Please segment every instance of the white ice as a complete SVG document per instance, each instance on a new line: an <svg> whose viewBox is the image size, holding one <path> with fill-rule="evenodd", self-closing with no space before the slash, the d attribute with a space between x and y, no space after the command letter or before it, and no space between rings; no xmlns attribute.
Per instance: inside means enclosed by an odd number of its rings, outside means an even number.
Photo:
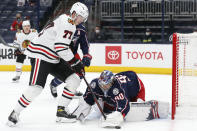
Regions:
<svg viewBox="0 0 197 131"><path fill-rule="evenodd" d="M113 129L105 129L98 126L98 121L89 121L83 124L79 122L75 123L70 123L58 124L55 122L56 116L56 112L58 97L56 100L51 96L49 88L49 83L53 76L49 76L46 84L45 88L40 96L33 101L30 106L23 111L20 116L20 121L18 126L13 128L7 126L6 124L8 116L13 109L18 99L21 95L24 89L28 87L29 76L29 72L23 72L19 83L12 83L11 79L15 76L15 72L0 72L0 131L86 131L92 130L96 131L109 130ZM180 120L176 119L172 121L169 114L169 118L165 119L160 119L150 121L132 122L125 122L120 130L131 131L187 131L185 130L196 131L197 129L197 120L190 120L184 119ZM171 75L159 75L139 74L139 76L144 83L146 90L146 100L150 100L154 99L156 100L165 101L171 103ZM100 75L97 73L86 73L86 77L89 82L94 78ZM84 92L86 88L84 81L83 80L79 89L80 91ZM59 87L58 93L61 94L62 89L63 85Z"/></svg>

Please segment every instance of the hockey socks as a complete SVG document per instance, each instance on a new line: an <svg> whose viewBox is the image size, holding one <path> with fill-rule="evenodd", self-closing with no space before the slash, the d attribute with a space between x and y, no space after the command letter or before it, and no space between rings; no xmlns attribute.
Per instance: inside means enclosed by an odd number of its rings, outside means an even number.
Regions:
<svg viewBox="0 0 197 131"><path fill-rule="evenodd" d="M17 62L16 63L16 75L12 80L15 82L19 80L22 73L22 65L24 64Z"/></svg>
<svg viewBox="0 0 197 131"><path fill-rule="evenodd" d="M65 87L64 88L62 95L59 100L58 105L61 106L68 106L68 105L74 96L74 95L75 94L70 91Z"/></svg>
<svg viewBox="0 0 197 131"><path fill-rule="evenodd" d="M40 86L39 86L33 85L35 86L30 86L27 88L19 99L17 103L15 108L14 109L15 112L19 113L31 103L31 101L32 101L42 92L43 88Z"/></svg>

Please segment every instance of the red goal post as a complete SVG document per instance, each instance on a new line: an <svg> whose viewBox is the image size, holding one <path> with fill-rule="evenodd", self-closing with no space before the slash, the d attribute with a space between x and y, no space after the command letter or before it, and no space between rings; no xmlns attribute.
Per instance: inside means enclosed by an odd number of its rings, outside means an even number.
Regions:
<svg viewBox="0 0 197 131"><path fill-rule="evenodd" d="M197 115L196 111L197 107L197 33L183 34L178 33L174 33L173 35L172 60L172 107L171 118L175 120L175 113L177 118L185 118L190 117L188 118L193 118L195 117L191 115L194 113ZM177 112L178 109L178 114Z"/></svg>
<svg viewBox="0 0 197 131"><path fill-rule="evenodd" d="M178 71L177 67L178 65L176 59L178 54L177 51L178 46L177 37L177 33L174 33L173 36L173 41L172 56L172 105L171 118L174 119L175 117L176 109L177 103L178 105L177 100L177 98L176 98L178 95L178 90L177 87L178 89L177 81L178 83L177 76L177 71L178 73L177 69Z"/></svg>

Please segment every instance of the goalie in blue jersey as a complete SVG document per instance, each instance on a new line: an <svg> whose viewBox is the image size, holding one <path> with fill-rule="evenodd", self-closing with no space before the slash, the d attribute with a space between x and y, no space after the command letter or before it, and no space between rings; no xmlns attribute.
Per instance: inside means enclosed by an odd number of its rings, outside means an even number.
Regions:
<svg viewBox="0 0 197 131"><path fill-rule="evenodd" d="M119 126L126 119L130 121L141 120L150 120L156 118L161 118L165 117L168 113L168 103L166 104L164 109L160 113L158 106L160 102L154 100L145 102L145 88L143 82L139 78L135 72L131 71L127 71L118 73L114 75L111 71L106 70L101 73L100 77L92 80L90 85L100 104L103 109L103 111L106 115L106 120L101 116L101 127L115 126L113 127ZM83 96L79 101L79 106L74 112L79 120L92 119L101 115L100 110L94 108L98 106L96 105L91 92L88 88ZM139 115L139 109L143 111ZM139 107L136 110L135 107ZM136 116L133 118L134 114Z"/></svg>

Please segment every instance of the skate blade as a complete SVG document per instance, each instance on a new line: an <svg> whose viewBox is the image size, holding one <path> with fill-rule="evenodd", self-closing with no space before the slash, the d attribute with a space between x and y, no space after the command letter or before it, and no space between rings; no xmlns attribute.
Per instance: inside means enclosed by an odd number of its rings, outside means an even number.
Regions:
<svg viewBox="0 0 197 131"><path fill-rule="evenodd" d="M78 120L74 119L70 119L61 117L57 117L56 122L59 123L74 123Z"/></svg>
<svg viewBox="0 0 197 131"><path fill-rule="evenodd" d="M16 127L18 125L10 121L9 120L6 124L7 126L12 127Z"/></svg>

